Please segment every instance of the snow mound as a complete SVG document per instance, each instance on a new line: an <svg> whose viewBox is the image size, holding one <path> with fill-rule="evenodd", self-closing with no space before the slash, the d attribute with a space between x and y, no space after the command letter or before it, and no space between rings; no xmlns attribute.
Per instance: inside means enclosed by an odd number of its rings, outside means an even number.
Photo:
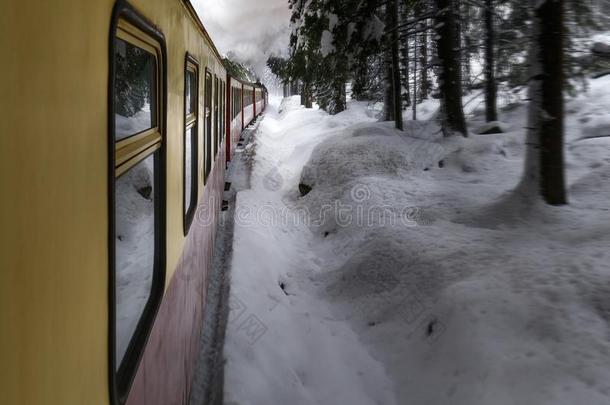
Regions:
<svg viewBox="0 0 610 405"><path fill-rule="evenodd" d="M347 183L353 178L363 176L393 176L402 171L422 170L438 163L445 153L443 147L437 144L417 139L405 137L400 131L388 127L384 124L370 123L351 127L336 136L332 137L321 143L314 149L310 160L303 170L301 183L311 186L333 186Z"/></svg>
<svg viewBox="0 0 610 405"><path fill-rule="evenodd" d="M315 147L308 162L303 169L300 182L309 192L297 202L307 211L312 219L311 224L316 232L331 233L342 227L354 227L369 226L373 224L395 224L405 226L412 226L422 219L421 214L411 205L411 193L405 193L403 188L396 180L437 166L448 150L440 144L405 136L405 133L390 127L385 123L364 123L347 128L342 131L330 134L326 139Z"/></svg>
<svg viewBox="0 0 610 405"><path fill-rule="evenodd" d="M433 117L436 100L427 100L419 111L430 120L405 122L405 132L395 131L389 123L377 123L364 104L351 103L347 111L331 118L318 110L301 109L296 99L285 101L282 114L268 114L261 126L252 178L253 189L238 194L238 203L254 212L302 214L306 222L253 223L236 227L233 290L245 305L244 315L255 313L268 329L253 348L240 340L241 319L228 333L228 398L243 404L395 404L510 405L515 403L545 405L585 403L595 405L610 404L610 209L610 145L605 138L578 140L588 131L599 133L610 109L610 77L590 81L590 91L566 100L566 157L570 206L553 208L514 192L522 175L526 108L522 103L498 111L511 132L487 136L443 138ZM472 129L483 123L478 112L468 122ZM311 187L304 196L299 195L299 183Z"/></svg>
<svg viewBox="0 0 610 405"><path fill-rule="evenodd" d="M501 133L508 132L510 125L497 121L491 121L493 122L488 122L482 125L475 129L475 133L483 135Z"/></svg>

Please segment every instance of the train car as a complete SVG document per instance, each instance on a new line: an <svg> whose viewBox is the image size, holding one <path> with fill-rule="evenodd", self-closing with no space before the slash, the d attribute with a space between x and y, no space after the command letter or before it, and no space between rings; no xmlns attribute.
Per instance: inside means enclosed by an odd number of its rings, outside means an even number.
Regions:
<svg viewBox="0 0 610 405"><path fill-rule="evenodd" d="M2 252L0 256L0 354L3 362L0 381L0 403L15 405L167 405L188 403L199 344L218 215L221 206L227 155L232 150L231 141L256 114L243 95L261 86L242 82L237 93L217 50L189 0L122 0L30 2L10 0L0 3L2 110L0 146L0 215ZM228 110L236 114L239 105L241 117L226 118Z"/></svg>
<svg viewBox="0 0 610 405"><path fill-rule="evenodd" d="M259 114L263 112L266 104L257 103L254 98L257 93L258 97L266 99L267 89L259 83L251 83L227 73L227 98L233 101L226 106L226 115L227 137L226 152L227 160L230 161L235 147L238 144L240 136L244 129L250 125Z"/></svg>

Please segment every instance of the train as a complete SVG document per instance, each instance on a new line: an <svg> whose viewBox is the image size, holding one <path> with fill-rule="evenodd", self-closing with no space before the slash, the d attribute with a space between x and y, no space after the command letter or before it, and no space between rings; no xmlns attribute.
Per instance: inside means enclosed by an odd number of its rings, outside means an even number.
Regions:
<svg viewBox="0 0 610 405"><path fill-rule="evenodd" d="M188 403L200 344L207 287L225 183L225 171L243 131L265 110L269 99L266 87L229 74L220 54L189 0L119 0L31 2L7 0L0 5L2 108L0 148L1 185L0 212L2 250L0 256L0 349L2 361L0 403L15 405L167 405Z"/></svg>

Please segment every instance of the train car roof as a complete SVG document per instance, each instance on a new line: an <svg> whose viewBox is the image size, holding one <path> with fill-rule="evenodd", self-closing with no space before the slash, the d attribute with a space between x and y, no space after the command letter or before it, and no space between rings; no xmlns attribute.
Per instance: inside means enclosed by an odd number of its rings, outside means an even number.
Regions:
<svg viewBox="0 0 610 405"><path fill-rule="evenodd" d="M197 24L203 35L208 41L215 55L222 64L223 57L220 54L214 42L209 34L205 28L198 14L192 4L190 0L182 0L182 1Z"/></svg>
<svg viewBox="0 0 610 405"><path fill-rule="evenodd" d="M222 57L210 35L209 34L195 9L190 0L182 0L182 1L197 24L203 35L208 41L215 55L225 68L228 71L227 67L224 62L224 58ZM247 81L229 74L233 79L245 85L249 85L255 87L262 88L266 90L266 87L261 83L256 83Z"/></svg>

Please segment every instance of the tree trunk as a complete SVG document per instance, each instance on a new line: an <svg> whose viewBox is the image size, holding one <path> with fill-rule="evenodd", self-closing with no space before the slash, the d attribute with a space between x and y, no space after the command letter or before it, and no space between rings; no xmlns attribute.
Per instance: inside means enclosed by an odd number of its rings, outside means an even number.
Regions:
<svg viewBox="0 0 610 405"><path fill-rule="evenodd" d="M385 73L384 82L384 108L383 113L384 121L390 121L394 120L394 114L395 110L394 106L393 87L393 80L392 63L391 50L387 49L384 53L384 69Z"/></svg>
<svg viewBox="0 0 610 405"><path fill-rule="evenodd" d="M418 52L418 46L417 35L414 35L413 54L413 99L414 101L412 105L412 118L414 121L417 120L417 104L418 96L417 92L418 64L417 56Z"/></svg>
<svg viewBox="0 0 610 405"><path fill-rule="evenodd" d="M312 97L311 86L309 82L310 81L305 81L303 85L303 90L304 104L306 108L312 108Z"/></svg>
<svg viewBox="0 0 610 405"><path fill-rule="evenodd" d="M458 28L455 13L460 9L456 5L454 0L436 0L437 12L436 16L437 42L437 52L440 65L439 74L439 85L441 96L442 125L444 136L450 136L456 132L460 133L464 136L468 136L462 104L461 57Z"/></svg>
<svg viewBox="0 0 610 405"><path fill-rule="evenodd" d="M367 94L368 78L368 66L366 57L363 61L361 57L357 59L354 75L354 79L352 85L352 94L355 99L360 101L366 98Z"/></svg>
<svg viewBox="0 0 610 405"><path fill-rule="evenodd" d="M468 3L464 1L460 17L456 19L458 32L462 34L462 42L461 61L463 70L462 75L463 86L462 91L467 92L470 88L471 66L470 68L471 53L470 24L470 7ZM455 9L460 10L460 6Z"/></svg>
<svg viewBox="0 0 610 405"><path fill-rule="evenodd" d="M346 100L345 81L341 78L337 78L332 85L332 91L333 97L332 101L333 105L331 114L334 115L346 110Z"/></svg>
<svg viewBox="0 0 610 405"><path fill-rule="evenodd" d="M391 39L392 79L392 89L394 114L395 125L397 129L402 130L403 128L401 91L402 91L400 72L398 30L396 29L398 22L398 0L390 0L387 6L388 10L388 19L389 27L393 28Z"/></svg>
<svg viewBox="0 0 610 405"><path fill-rule="evenodd" d="M385 77L384 80L384 121L395 121L397 128L402 114L397 114L397 111L401 111L402 105L400 99L400 69L398 55L398 48L397 31L394 29L397 25L397 5L396 0L389 0L385 8L385 21L386 29L393 30L386 39L387 47L384 52ZM396 97L396 84L399 90L398 97ZM395 104L398 100L398 105ZM398 81L396 78L398 75Z"/></svg>
<svg viewBox="0 0 610 405"><path fill-rule="evenodd" d="M486 117L486 122L497 121L497 108L496 106L497 90L494 73L495 64L494 63L494 37L493 14L493 0L485 0L485 8L484 12L485 26L485 95Z"/></svg>
<svg viewBox="0 0 610 405"><path fill-rule="evenodd" d="M420 97L421 102L428 97L429 89L428 76L427 72L428 66L428 37L427 32L428 31L424 30L421 35L420 56ZM428 29L427 28L428 21L426 19L422 24L422 28Z"/></svg>
<svg viewBox="0 0 610 405"><path fill-rule="evenodd" d="M410 84L409 49L409 41L408 37L403 41L399 41L400 53L401 67L400 71L401 75L401 85L403 85L401 91L402 104L403 108L411 107ZM408 21L408 9L405 1L400 1L400 17L401 21Z"/></svg>
<svg viewBox="0 0 610 405"><path fill-rule="evenodd" d="M400 50L401 56L401 84L404 83L401 93L402 94L403 108L409 107L411 104L410 87L409 72L410 74L409 61L409 42L408 38L402 41Z"/></svg>
<svg viewBox="0 0 610 405"><path fill-rule="evenodd" d="M529 109L526 145L526 155L524 173L519 189L526 196L540 195L549 205L563 205L567 203L565 187L563 148L564 117L563 94L564 79L563 74L563 0L532 0L534 13L530 54Z"/></svg>
<svg viewBox="0 0 610 405"><path fill-rule="evenodd" d="M545 0L534 13L542 26L537 40L543 74L541 87L542 93L541 108L537 111L542 115L540 130L541 193L546 202L553 205L562 205L567 203L565 187L563 138L564 134L564 113L563 90L564 81L563 68L563 38L565 33L563 21L563 0Z"/></svg>
<svg viewBox="0 0 610 405"><path fill-rule="evenodd" d="M419 39L415 36L414 64L419 65L415 71L419 71L420 76L419 85L419 95L416 102L421 102L428 97L429 87L427 70L428 66L428 34L427 36L428 22L426 19L418 23L417 28L421 33ZM428 12L429 6L420 1L415 4L415 17L418 18ZM413 82L417 85L417 80Z"/></svg>

